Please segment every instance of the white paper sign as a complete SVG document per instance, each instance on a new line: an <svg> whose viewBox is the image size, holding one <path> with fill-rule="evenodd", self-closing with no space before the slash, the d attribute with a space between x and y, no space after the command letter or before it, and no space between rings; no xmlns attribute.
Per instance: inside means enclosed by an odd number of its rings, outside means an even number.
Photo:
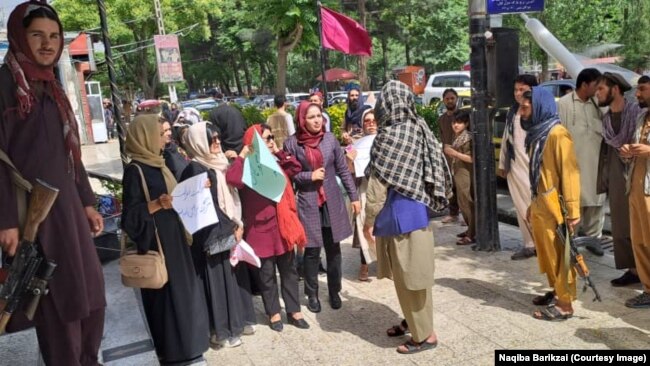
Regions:
<svg viewBox="0 0 650 366"><path fill-rule="evenodd" d="M367 135L356 141L353 145L354 149L357 151L357 155L354 161L355 175L358 179L365 176L365 170L370 161L370 151L376 135Z"/></svg>
<svg viewBox="0 0 650 366"><path fill-rule="evenodd" d="M173 198L172 205L179 215L187 231L192 234L203 228L213 224L218 223L218 219L211 194L209 189L205 187L206 181L208 180L207 171L201 174L188 179L180 183L176 186L171 194Z"/></svg>

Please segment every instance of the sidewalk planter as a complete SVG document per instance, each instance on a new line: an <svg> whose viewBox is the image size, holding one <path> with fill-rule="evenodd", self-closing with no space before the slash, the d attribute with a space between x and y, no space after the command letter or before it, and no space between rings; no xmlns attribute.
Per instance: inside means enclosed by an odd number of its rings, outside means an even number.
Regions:
<svg viewBox="0 0 650 366"><path fill-rule="evenodd" d="M99 259L103 263L109 262L120 258L120 243L119 236L121 233L120 227L121 207L119 200L115 197L111 195L97 195L97 210L102 215L104 223L104 231L94 238L94 241Z"/></svg>

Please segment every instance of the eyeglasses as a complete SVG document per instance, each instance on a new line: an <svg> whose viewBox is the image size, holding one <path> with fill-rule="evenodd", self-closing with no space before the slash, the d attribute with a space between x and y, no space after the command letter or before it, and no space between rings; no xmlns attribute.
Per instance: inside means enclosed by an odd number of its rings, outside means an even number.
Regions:
<svg viewBox="0 0 650 366"><path fill-rule="evenodd" d="M376 124L376 120L373 118L371 119L365 119L363 120L363 124Z"/></svg>
<svg viewBox="0 0 650 366"><path fill-rule="evenodd" d="M274 135L270 134L272 135L270 135L266 137L266 141L269 142L274 140Z"/></svg>

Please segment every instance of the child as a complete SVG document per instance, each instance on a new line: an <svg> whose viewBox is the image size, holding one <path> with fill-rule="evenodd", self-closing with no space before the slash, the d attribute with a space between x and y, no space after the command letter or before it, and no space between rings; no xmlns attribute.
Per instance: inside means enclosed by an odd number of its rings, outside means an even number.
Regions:
<svg viewBox="0 0 650 366"><path fill-rule="evenodd" d="M455 138L452 145L446 145L444 149L445 153L452 158L452 169L454 182L456 186L458 201L461 211L468 226L468 230L464 233L458 235L462 238L456 242L457 245L467 245L475 242L474 206L473 199L472 186L473 166L471 134L468 130L470 118L470 110L460 110L455 113L452 128L455 134Z"/></svg>

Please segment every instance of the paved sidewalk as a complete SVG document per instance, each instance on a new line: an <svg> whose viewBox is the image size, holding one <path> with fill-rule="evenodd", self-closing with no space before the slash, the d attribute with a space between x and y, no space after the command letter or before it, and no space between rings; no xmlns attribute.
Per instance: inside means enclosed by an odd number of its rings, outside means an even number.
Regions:
<svg viewBox="0 0 650 366"><path fill-rule="evenodd" d="M474 252L468 246L455 246L456 236L465 229L458 225L444 225L436 223L436 284L433 289L435 326L440 342L437 349L407 356L398 354L395 349L406 337L390 338L385 335L386 329L399 322L401 316L392 281L372 278L367 284L356 280L360 256L348 240L342 244L343 260L343 308L335 311L328 306L325 276L320 277L323 312L313 315L303 305L303 312L312 329L301 330L285 323L284 332L278 333L269 330L260 297L254 298L259 323L256 335L243 337L243 345L235 348L208 351L205 355L209 365L299 365L306 364L339 365L374 364L457 365L494 365L494 350L507 348L532 349L647 349L650 342L650 310L634 310L623 306L624 300L639 293L640 287L612 288L608 281L622 274L614 266L612 254L608 252L602 257L595 257L586 251L585 256L603 298L603 303L594 303L592 292L580 293L575 306L575 317L564 322L553 323L534 320L531 315L535 307L530 303L533 297L548 290L535 258L519 261L509 260L512 251L521 244L518 228L504 223L498 224L503 252ZM102 356L110 356L114 360L105 362L107 366L156 365L135 291L121 286L116 261L104 266L108 305ZM0 337L0 365L36 365L38 357L36 338L32 330ZM117 163L87 162L88 166L108 167ZM108 143L94 148L114 150L117 143ZM121 176L108 168L103 173ZM85 147L85 160L90 156ZM371 276L375 273L371 264Z"/></svg>

